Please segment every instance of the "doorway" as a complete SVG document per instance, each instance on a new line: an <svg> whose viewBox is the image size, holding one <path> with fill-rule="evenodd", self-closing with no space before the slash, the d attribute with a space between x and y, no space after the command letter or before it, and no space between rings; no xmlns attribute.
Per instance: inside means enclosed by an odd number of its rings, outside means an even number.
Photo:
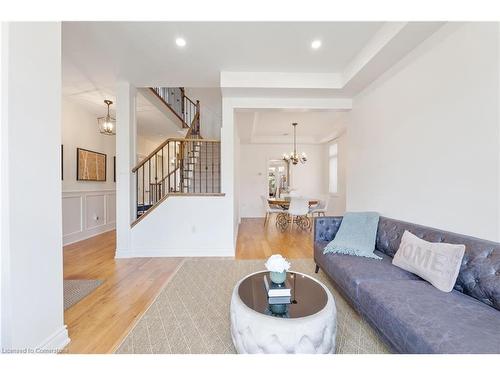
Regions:
<svg viewBox="0 0 500 375"><path fill-rule="evenodd" d="M289 192L289 186L290 176L289 165L288 161L275 159L276 160L269 160L267 168L268 180L267 178L268 186L268 198L280 198L282 194Z"/></svg>

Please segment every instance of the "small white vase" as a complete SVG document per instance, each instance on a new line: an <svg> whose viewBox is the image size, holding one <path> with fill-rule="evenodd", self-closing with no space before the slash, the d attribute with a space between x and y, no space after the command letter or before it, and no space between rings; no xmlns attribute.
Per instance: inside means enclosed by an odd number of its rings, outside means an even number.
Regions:
<svg viewBox="0 0 500 375"><path fill-rule="evenodd" d="M270 278L273 283L278 284L284 283L286 279L286 271L280 272L276 272L270 271Z"/></svg>

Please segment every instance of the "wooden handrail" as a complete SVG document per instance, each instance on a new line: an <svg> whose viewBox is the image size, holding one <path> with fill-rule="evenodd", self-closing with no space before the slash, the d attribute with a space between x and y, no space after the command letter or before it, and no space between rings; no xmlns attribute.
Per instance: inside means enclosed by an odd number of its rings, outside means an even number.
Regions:
<svg viewBox="0 0 500 375"><path fill-rule="evenodd" d="M156 91L154 88L149 88L158 99L162 101L178 119L182 122L185 127L189 127L189 126L181 116L173 109L171 105L164 100Z"/></svg>
<svg viewBox="0 0 500 375"><path fill-rule="evenodd" d="M136 182L136 220L133 225L141 220L167 197L172 195L197 194L201 196L220 195L221 181L220 141L215 139L202 139L200 132L200 101L195 102L186 96L183 88L175 88L157 87L150 89L182 123L182 127L188 127L188 132L184 138L173 137L167 139L160 144L132 169Z"/></svg>
<svg viewBox="0 0 500 375"><path fill-rule="evenodd" d="M186 139L191 139L193 138L189 138L193 135L193 131L195 131L197 126L196 123L200 118L200 116L199 111L195 116L187 133L186 134ZM200 134L196 134L200 137L201 139L201 135Z"/></svg>
<svg viewBox="0 0 500 375"><path fill-rule="evenodd" d="M166 99L157 91L161 91L161 87L154 88L152 87L149 88L158 99L182 122L184 128L189 128L192 126L194 118L197 114L199 120L200 105L198 99L195 104L195 102L185 95L185 91L183 87L179 88L181 92L181 114L168 102L168 94ZM164 88L168 92L169 88Z"/></svg>
<svg viewBox="0 0 500 375"><path fill-rule="evenodd" d="M185 95L183 96L191 103L195 106L196 106L196 103L187 96Z"/></svg>
<svg viewBox="0 0 500 375"><path fill-rule="evenodd" d="M213 143L217 143L221 142L219 140L211 139L204 139L184 138L169 138L163 142L154 150L138 164L132 169L133 174L135 172L156 154L170 142L180 142L178 143L187 142L200 142Z"/></svg>

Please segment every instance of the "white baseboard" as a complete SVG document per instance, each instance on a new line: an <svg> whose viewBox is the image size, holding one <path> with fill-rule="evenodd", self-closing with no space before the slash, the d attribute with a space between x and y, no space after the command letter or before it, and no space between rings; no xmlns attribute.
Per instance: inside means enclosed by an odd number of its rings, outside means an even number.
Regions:
<svg viewBox="0 0 500 375"><path fill-rule="evenodd" d="M38 352L43 353L54 353L62 351L65 347L69 344L70 340L68 333L67 326L65 325L62 327L43 342L37 349Z"/></svg>
<svg viewBox="0 0 500 375"><path fill-rule="evenodd" d="M127 250L121 250L117 249L115 256L115 258L127 258L150 257L234 257L235 253L234 249L149 249Z"/></svg>
<svg viewBox="0 0 500 375"><path fill-rule="evenodd" d="M65 246L77 242L90 238L95 236L115 229L116 225L115 223L109 223L104 225L103 225L87 230L84 232L79 232L68 235L63 237L63 246Z"/></svg>

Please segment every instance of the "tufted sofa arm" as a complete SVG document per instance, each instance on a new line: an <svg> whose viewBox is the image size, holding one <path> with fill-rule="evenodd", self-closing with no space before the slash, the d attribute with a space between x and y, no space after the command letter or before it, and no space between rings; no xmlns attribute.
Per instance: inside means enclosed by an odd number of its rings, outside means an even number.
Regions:
<svg viewBox="0 0 500 375"><path fill-rule="evenodd" d="M339 228L342 221L342 216L336 216L334 217L319 217L315 218L314 225L315 230L314 231L314 242L321 242L328 241L328 242L333 240Z"/></svg>

